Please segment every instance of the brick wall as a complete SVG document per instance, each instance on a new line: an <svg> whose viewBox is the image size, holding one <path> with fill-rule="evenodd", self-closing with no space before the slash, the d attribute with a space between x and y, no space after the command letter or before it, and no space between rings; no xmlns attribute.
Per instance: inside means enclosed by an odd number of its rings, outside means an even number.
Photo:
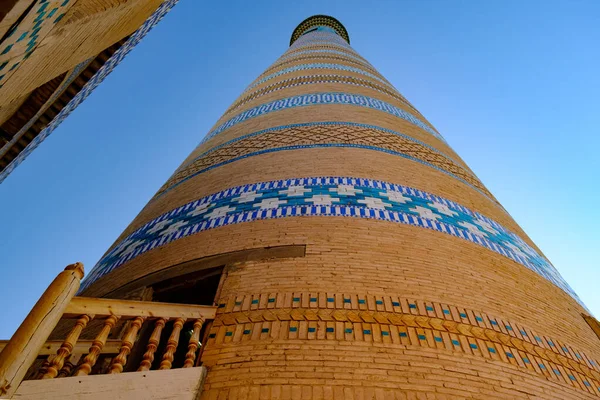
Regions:
<svg viewBox="0 0 600 400"><path fill-rule="evenodd" d="M242 262L227 266L217 303L219 310L203 349L202 362L209 368L202 399L319 399L338 398L367 399L518 398L579 399L600 397L600 341L580 314L587 312L575 298L520 259L483 247L479 238L468 240L436 230L389 220L332 216L289 216L283 213L260 219L257 214L241 220L226 215L192 234L180 215L204 212L196 200L242 185L305 177L348 177L370 179L417 189L461 205L510 231L529 255L541 252L431 125L371 67L356 59L357 54L329 34L317 31L299 39L281 62L276 62L243 93L211 130L219 132L198 146L128 227L91 275L94 282L83 294L97 296L112 292L125 284L190 260L231 252L271 246L306 245L306 256ZM288 99L315 93L343 93L388 103L387 108L376 109L380 103L316 104ZM231 203L258 210L253 198ZM287 98L285 107L268 109L270 103ZM280 129L293 124L309 124L310 128ZM289 205L295 198L274 199ZM176 227L156 239L151 235ZM302 53L322 49L330 52ZM341 124L319 126L325 122Z"/></svg>

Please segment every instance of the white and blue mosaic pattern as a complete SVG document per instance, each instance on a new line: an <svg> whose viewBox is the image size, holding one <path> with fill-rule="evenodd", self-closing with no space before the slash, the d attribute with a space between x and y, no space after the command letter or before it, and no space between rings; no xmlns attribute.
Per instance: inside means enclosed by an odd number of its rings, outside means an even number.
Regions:
<svg viewBox="0 0 600 400"><path fill-rule="evenodd" d="M342 46L347 47L351 47L344 39L335 33L319 31L307 33L298 38L289 48L292 49L304 44L318 42L324 42L335 43Z"/></svg>
<svg viewBox="0 0 600 400"><path fill-rule="evenodd" d="M410 225L430 229L472 242L504 256L530 269L561 288L581 303L577 296L551 264L518 236L494 221L459 204L438 196L412 188L380 181L348 177L311 177L265 182L234 187L189 203L163 214L142 226L114 247L99 261L83 284L82 291L96 280L143 253L190 235L217 227L265 219L307 216L330 216L374 219Z"/></svg>
<svg viewBox="0 0 600 400"><path fill-rule="evenodd" d="M304 48L318 48L320 49L326 47L330 47L341 50L350 52L360 56L361 55L352 48L353 47L347 46L343 46L336 43L328 42L310 42L308 43L302 44L293 48L290 47L283 55L290 54L295 51L300 50Z"/></svg>
<svg viewBox="0 0 600 400"><path fill-rule="evenodd" d="M264 87L248 94L249 97L254 93L267 89L260 96L254 97L240 103L226 111L225 116L248 102L266 94L292 87L312 84L327 83L335 83L351 85L365 87L393 97L400 101L412 110L419 114L421 113L398 92L394 91L392 92L377 84L366 80L351 76L332 74L316 74L314 75L304 75L282 80ZM317 79L313 81L298 81L304 78ZM345 80L342 78L349 78L355 80L356 82ZM294 82L296 83L285 84L288 82Z"/></svg>
<svg viewBox="0 0 600 400"><path fill-rule="evenodd" d="M287 55L280 57L275 64L285 60L291 59L301 55L307 55L307 54L311 55L320 53L324 53L340 55L349 58L373 68L371 64L364 59L360 57L355 56L342 51L327 49L323 49L321 50L306 50L297 52Z"/></svg>
<svg viewBox="0 0 600 400"><path fill-rule="evenodd" d="M141 27L132 34L129 38L107 61L64 108L59 113L26 147L0 174L0 184L45 138L49 136L56 127L80 104L88 97L91 93L112 71L123 59L143 38L171 9L180 0L165 0L149 18L144 23Z"/></svg>
<svg viewBox="0 0 600 400"><path fill-rule="evenodd" d="M317 105L337 104L348 105L352 105L374 109L388 113L403 119L424 130L440 140L445 142L442 136L429 126L411 114L401 109L383 101L370 97L362 95L349 93L313 93L288 97L263 104L247 110L230 119L209 132L200 143L198 147L218 134L231 127L239 123L258 116L264 115L271 112L298 107Z"/></svg>
<svg viewBox="0 0 600 400"><path fill-rule="evenodd" d="M260 79L245 89L243 93L245 93L255 87L269 80L285 74L312 69L326 69L348 71L364 75L376 80L392 89L392 90L397 91L394 87L383 79L371 73L355 67L347 66L342 64L328 63L310 63L308 64L301 64L280 70L272 74L266 76Z"/></svg>

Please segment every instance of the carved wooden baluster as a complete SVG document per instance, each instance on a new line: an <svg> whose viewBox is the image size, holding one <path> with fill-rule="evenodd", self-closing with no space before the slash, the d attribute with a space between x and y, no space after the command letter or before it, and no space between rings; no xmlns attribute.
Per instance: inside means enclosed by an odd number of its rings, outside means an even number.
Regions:
<svg viewBox="0 0 600 400"><path fill-rule="evenodd" d="M135 341L139 330L144 321L145 317L136 317L131 323L128 331L122 340L120 351L118 355L114 358L109 372L111 374L117 374L122 372L128 356Z"/></svg>
<svg viewBox="0 0 600 400"><path fill-rule="evenodd" d="M174 322L173 329L171 334L167 343L166 349L159 367L162 370L171 368L173 359L174 359L174 354L177 348L178 343L181 329L182 329L184 321L182 318L176 318Z"/></svg>
<svg viewBox="0 0 600 400"><path fill-rule="evenodd" d="M51 362L53 357L57 356L55 355L49 355L46 359L42 364L39 371L38 372L38 376L37 374L36 379L42 379L42 378L46 373Z"/></svg>
<svg viewBox="0 0 600 400"><path fill-rule="evenodd" d="M42 379L48 379L55 378L63 366L65 359L69 356L81 333L93 316L83 315L77 320L76 324L58 350L56 355L52 360L49 365L46 372L42 377Z"/></svg>
<svg viewBox="0 0 600 400"><path fill-rule="evenodd" d="M57 378L68 377L71 373L75 367L76 367L82 356L83 355L79 353L77 354L71 354L67 360L65 361L64 365L59 372L57 376Z"/></svg>
<svg viewBox="0 0 600 400"><path fill-rule="evenodd" d="M103 327L101 331L92 343L92 346L90 347L88 355L84 358L84 362L78 369L73 376L82 376L87 375L91 372L92 368L95 364L102 349L107 339L110 332L120 317L112 315L106 319Z"/></svg>
<svg viewBox="0 0 600 400"><path fill-rule="evenodd" d="M188 347L188 351L186 355L185 361L183 367L184 368L194 367L196 352L198 348L200 332L203 324L203 319L197 319L194 323L193 328L193 332L190 338Z"/></svg>
<svg viewBox="0 0 600 400"><path fill-rule="evenodd" d="M154 354L159 344L162 331L163 327L165 326L166 320L165 318L160 318L156 320L154 329L150 338L148 342L147 349L140 364L138 371L146 371L150 369L154 359Z"/></svg>

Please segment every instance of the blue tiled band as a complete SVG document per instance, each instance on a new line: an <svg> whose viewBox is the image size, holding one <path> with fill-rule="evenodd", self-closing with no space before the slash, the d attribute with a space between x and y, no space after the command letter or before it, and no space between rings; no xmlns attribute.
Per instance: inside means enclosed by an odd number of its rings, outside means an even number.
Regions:
<svg viewBox="0 0 600 400"><path fill-rule="evenodd" d="M342 38L338 35L334 33L324 32L312 32L304 35L297 39L289 48L292 49L308 43L317 43L321 42L330 43L335 43L338 45L350 48L351 46Z"/></svg>
<svg viewBox="0 0 600 400"><path fill-rule="evenodd" d="M352 105L374 109L388 113L403 119L424 130L440 140L445 142L442 136L429 126L411 114L401 109L383 101L370 97L362 95L349 93L314 93L288 97L263 104L247 110L226 121L211 131L204 137L199 146L225 130L239 123L255 117L267 114L271 112L287 109L306 106L333 104Z"/></svg>
<svg viewBox="0 0 600 400"><path fill-rule="evenodd" d="M491 198L485 193L470 183L452 173L420 159L418 159L406 154L391 150L370 145L365 145L349 143L337 143L297 145L285 146L260 150L227 160L200 170L194 173L155 196L153 200L158 198L184 182L202 173L239 160L263 154L281 151L314 148L343 147L364 149L382 152L398 156L415 161L435 169L448 175L471 187L495 203L498 201ZM293 124L275 127L259 131L233 139L215 147L201 154L178 168L175 173L184 169L191 164L215 151L245 139L261 135L268 132L278 131L290 128L309 126L315 126L340 125L353 126L377 130L399 136L423 146L458 165L461 165L450 157L436 149L422 142L407 135L381 127L365 124L331 121L333 122L320 122Z"/></svg>
<svg viewBox="0 0 600 400"><path fill-rule="evenodd" d="M274 65L282 61L289 60L301 55L314 55L319 53L334 54L349 58L356 61L366 65L371 68L373 68L371 64L364 59L348 53L346 52L334 50L326 49L320 50L306 50L293 53L289 55L285 55L281 57L276 61Z"/></svg>
<svg viewBox="0 0 600 400"><path fill-rule="evenodd" d="M294 72L303 71L313 69L320 69L339 70L353 72L372 78L383 84L393 90L397 91L393 86L383 79L371 73L355 67L347 66L342 64L328 63L309 63L307 64L301 64L280 70L274 73L268 75L258 80L245 89L243 93L247 92L253 88L269 80L279 76Z"/></svg>
<svg viewBox="0 0 600 400"><path fill-rule="evenodd" d="M194 201L165 213L142 226L114 247L99 261L83 284L83 290L91 283L141 254L171 242L199 232L227 225L266 219L307 216L330 216L375 219L430 229L463 239L502 255L530 269L562 289L583 305L577 296L552 265L519 237L496 222L459 204L438 196L409 187L374 180L346 177L311 177L265 182L234 187Z"/></svg>
<svg viewBox="0 0 600 400"><path fill-rule="evenodd" d="M254 92L250 92L247 96L251 98L238 104L234 107L226 111L225 115L238 108L242 105L249 101L254 100L261 96L251 97L253 94L264 90L261 95L265 95L276 91L292 87L311 84L328 83L337 83L370 88L379 92L393 97L400 101L412 110L419 114L421 113L401 95L396 91L389 90L373 82L355 77L335 74L317 74L313 75L305 75L282 80L259 89ZM315 80L298 81L303 78L310 78ZM350 78L356 81L355 83L341 78Z"/></svg>

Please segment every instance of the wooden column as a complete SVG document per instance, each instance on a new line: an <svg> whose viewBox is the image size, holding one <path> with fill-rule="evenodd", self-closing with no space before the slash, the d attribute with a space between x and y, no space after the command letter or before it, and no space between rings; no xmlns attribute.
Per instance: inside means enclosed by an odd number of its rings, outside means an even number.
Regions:
<svg viewBox="0 0 600 400"><path fill-rule="evenodd" d="M167 343L166 349L159 367L160 370L166 369L170 369L172 365L174 358L174 354L177 348L179 340L180 333L184 323L184 318L176 318L173 325L173 329Z"/></svg>
<svg viewBox="0 0 600 400"><path fill-rule="evenodd" d="M201 319L197 319L194 323L193 328L193 332L189 340L188 349L184 363L183 368L189 368L194 366L196 356L196 352L198 348L199 344L199 338L202 327L204 321Z"/></svg>
<svg viewBox="0 0 600 400"><path fill-rule="evenodd" d="M139 371L145 371L150 370L154 359L154 354L157 348L160 341L161 334L166 322L166 318L160 318L156 320L154 329L149 340L147 345L147 349L143 356L143 359L138 370Z"/></svg>
<svg viewBox="0 0 600 400"><path fill-rule="evenodd" d="M9 398L15 392L30 366L36 358L50 334L62 316L65 309L80 287L80 282L84 275L83 263L76 263L68 266L51 283L14 334L10 341L0 354L0 397Z"/></svg>
<svg viewBox="0 0 600 400"><path fill-rule="evenodd" d="M104 326L98 335L93 341L88 353L84 360L83 364L79 366L78 370L73 374L76 376L83 376L88 375L91 371L96 362L99 355L109 335L111 330L115 325L120 316L112 315L105 320Z"/></svg>
<svg viewBox="0 0 600 400"><path fill-rule="evenodd" d="M128 356L137 338L137 334L140 328L144 321L145 317L136 317L131 323L127 332L123 338L121 348L119 353L113 360L109 373L112 374L117 374L122 372Z"/></svg>
<svg viewBox="0 0 600 400"><path fill-rule="evenodd" d="M75 326L71 331L57 352L56 356L51 360L47 369L41 379L50 379L56 377L63 366L66 359L70 356L74 346L77 342L82 331L85 328L92 317L84 315L78 319Z"/></svg>

